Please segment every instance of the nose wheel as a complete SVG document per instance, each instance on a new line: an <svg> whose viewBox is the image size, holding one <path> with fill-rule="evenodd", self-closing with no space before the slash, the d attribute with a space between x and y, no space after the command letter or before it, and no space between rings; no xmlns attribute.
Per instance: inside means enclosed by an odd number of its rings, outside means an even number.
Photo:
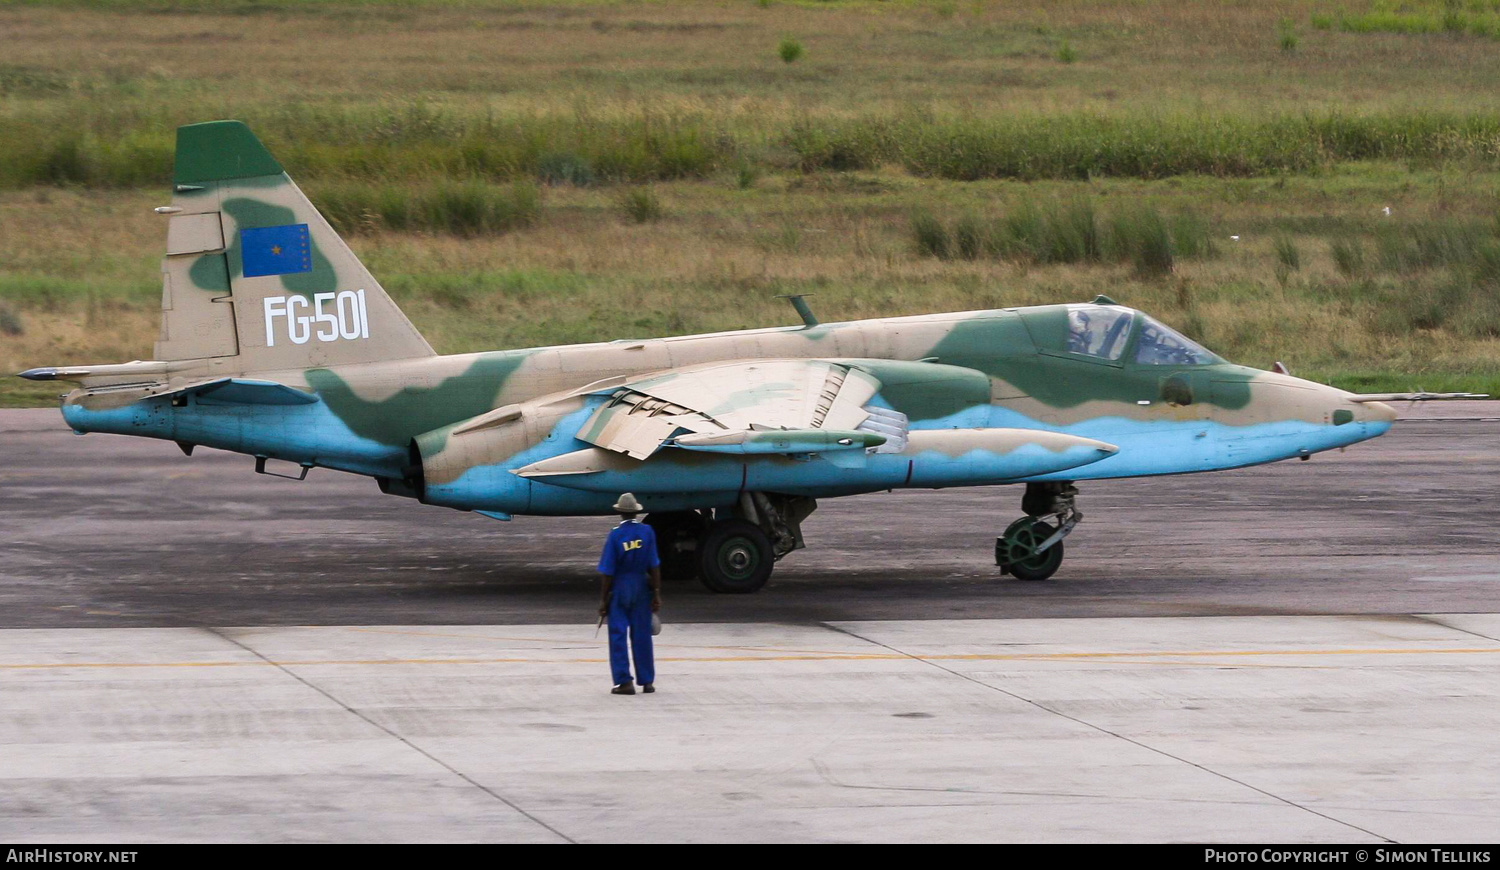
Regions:
<svg viewBox="0 0 1500 870"><path fill-rule="evenodd" d="M1000 537L996 538L995 551L996 563L1002 571L1024 581L1039 581L1048 579L1057 571L1063 561L1064 549L1060 538L1044 549L1042 545L1056 534L1058 528L1046 522L1030 517L1022 517L1011 524Z"/></svg>
<svg viewBox="0 0 1500 870"><path fill-rule="evenodd" d="M995 542L995 559L1003 574L1009 574L1023 581L1039 581L1048 579L1059 569L1064 556L1063 540L1083 518L1076 508L1075 499L1079 490L1069 482L1029 483L1022 504L1027 515L1012 522Z"/></svg>

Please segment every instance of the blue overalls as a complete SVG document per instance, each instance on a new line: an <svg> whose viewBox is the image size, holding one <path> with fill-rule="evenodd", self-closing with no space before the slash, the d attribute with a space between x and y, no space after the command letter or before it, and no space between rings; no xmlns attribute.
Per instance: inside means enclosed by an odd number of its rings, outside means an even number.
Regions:
<svg viewBox="0 0 1500 870"><path fill-rule="evenodd" d="M632 680L627 651L627 630L633 650L637 681L643 685L655 682L651 627L652 617L648 570L660 565L653 529L639 520L627 520L611 531L605 543L597 572L613 577L607 613L611 667L615 686Z"/></svg>

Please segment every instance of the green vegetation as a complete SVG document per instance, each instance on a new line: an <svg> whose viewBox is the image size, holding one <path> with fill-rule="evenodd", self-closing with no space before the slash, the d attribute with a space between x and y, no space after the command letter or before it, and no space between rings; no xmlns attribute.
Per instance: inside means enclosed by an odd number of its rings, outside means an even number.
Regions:
<svg viewBox="0 0 1500 870"><path fill-rule="evenodd" d="M636 188L624 192L621 197L621 209L627 218L637 223L644 223L658 221L664 216L665 211L660 199L651 188Z"/></svg>
<svg viewBox="0 0 1500 870"><path fill-rule="evenodd" d="M1495 142L1500 138L1500 115L1414 113L1395 115L1303 115L1255 119L1193 115L1125 118L1070 116L929 119L917 116L857 119L800 127L787 140L803 171L869 169L891 162L916 175L967 181L985 178L1050 179L1105 177L1161 178L1185 174L1244 176L1322 169L1338 162L1377 159L1471 161L1479 165L1496 166Z"/></svg>
<svg viewBox="0 0 1500 870"><path fill-rule="evenodd" d="M433 231L468 237L497 234L535 224L540 211L540 198L537 186L521 180L505 188L478 182L441 182L429 187L378 185L344 181L315 186L309 192L326 218L341 233L359 233L377 230L404 231Z"/></svg>
<svg viewBox="0 0 1500 870"><path fill-rule="evenodd" d="M1130 263L1140 276L1161 276L1172 272L1177 256L1204 257L1217 253L1205 223L1191 213L1168 217L1149 204L1131 204L1112 216L1100 216L1093 200L1077 199L1066 203L1050 202L1040 206L1028 200L1006 214L985 218L968 211L957 219L951 232L942 220L923 210L913 215L910 223L916 249L921 255L945 259L953 255L968 261L985 256L1027 265Z"/></svg>
<svg viewBox="0 0 1500 870"><path fill-rule="evenodd" d="M1457 36L1465 35L1500 40L1500 4L1489 0L1376 0L1363 12L1332 14L1325 12L1313 15L1313 25L1321 29L1331 29L1336 22L1339 29L1352 33L1390 33L1410 35L1445 34Z"/></svg>
<svg viewBox="0 0 1500 870"><path fill-rule="evenodd" d="M1227 4L1203 0L1081 0L1072 3L784 2L774 4L541 0L500 4L478 0L33 0L0 8L0 31L14 34L0 63L0 369L149 357L157 327L163 226L149 209L164 203L176 125L226 116L247 120L441 352L753 327L790 321L776 293L813 291L823 321L1090 299L1100 292L1154 313L1230 358L1259 366L1283 358L1298 374L1356 389L1464 389L1500 393L1500 91L1500 56L1486 31L1500 0ZM57 387L0 377L0 403L49 402ZM817 48L785 61L782 41Z"/></svg>
<svg viewBox="0 0 1500 870"><path fill-rule="evenodd" d="M778 55L784 63L790 64L796 61L802 57L804 52L803 46L798 40L791 38L783 38L778 45Z"/></svg>
<svg viewBox="0 0 1500 870"><path fill-rule="evenodd" d="M1283 51L1288 52L1295 51L1299 43L1295 22L1288 18L1278 20L1277 28L1279 45Z"/></svg>
<svg viewBox="0 0 1500 870"><path fill-rule="evenodd" d="M523 177L550 184L632 183L711 176L728 165L749 166L758 171L844 171L896 164L915 175L964 181L986 178L1049 179L1124 177L1155 179L1188 174L1247 176L1322 170L1341 162L1377 159L1445 162L1492 168L1500 165L1500 114L1426 111L1362 115L1333 113L1259 117L1185 114L1122 116L1010 114L988 118L916 113L794 120L783 127L744 128L703 114L658 115L649 111L601 120L584 111L545 117L511 115L469 116L416 107L302 113L241 113L288 169L298 178L369 178L413 182L438 176L503 182ZM0 132L0 187L23 188L40 184L123 188L169 183L173 126L165 117L154 131L128 129L131 121L102 110L82 130L45 115L16 114Z"/></svg>
<svg viewBox="0 0 1500 870"><path fill-rule="evenodd" d="M1208 227L1192 213L1168 218L1150 204L1132 204L1112 216L1101 216L1091 198L1066 202L1048 202L1042 206L1028 200L1009 213L987 219L968 212L958 218L951 233L943 221L924 210L912 215L912 235L920 254L945 260L955 253L965 260L991 257L1034 266L1056 266L1066 264L1131 263L1139 276L1160 276L1172 272L1177 257L1207 257L1217 251L1208 236Z"/></svg>
<svg viewBox="0 0 1500 870"><path fill-rule="evenodd" d="M1274 249L1279 265L1290 271L1298 271L1301 267L1301 254L1296 242L1288 235L1279 235L1274 241Z"/></svg>

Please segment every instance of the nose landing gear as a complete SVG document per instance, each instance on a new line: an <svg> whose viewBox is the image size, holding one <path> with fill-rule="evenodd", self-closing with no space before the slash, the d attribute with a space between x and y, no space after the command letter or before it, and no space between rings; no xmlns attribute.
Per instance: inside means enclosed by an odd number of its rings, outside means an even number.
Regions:
<svg viewBox="0 0 1500 870"><path fill-rule="evenodd" d="M1060 567L1064 555L1063 540L1083 518L1074 503L1079 490L1070 482L1052 482L1028 483L1021 505L1027 515L1010 524L1002 535L995 540L995 559L1003 574L1008 573L1020 580L1037 581L1049 579Z"/></svg>

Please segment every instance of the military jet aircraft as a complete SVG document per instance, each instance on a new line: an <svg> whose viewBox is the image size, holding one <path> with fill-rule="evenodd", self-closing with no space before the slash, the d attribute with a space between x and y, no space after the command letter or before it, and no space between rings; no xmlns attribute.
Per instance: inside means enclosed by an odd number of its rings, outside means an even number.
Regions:
<svg viewBox="0 0 1500 870"><path fill-rule="evenodd" d="M151 361L29 370L21 377L78 383L62 400L63 417L77 433L106 432L173 440L189 455L199 445L249 454L262 474L271 459L333 469L373 477L383 493L494 517L608 514L619 492L633 491L650 512L668 575L697 575L714 591L744 593L762 588L777 560L803 545L801 524L820 499L892 489L1024 484L1021 514L996 540L996 564L1019 579L1043 580L1059 569L1065 537L1077 526L1076 481L1219 470L1302 457L1384 434L1397 415L1381 399L1230 363L1148 315L1100 296L1094 302L820 324L798 297L801 326L438 356L246 125L218 120L178 129L171 205L155 209L167 222L160 335Z"/></svg>

